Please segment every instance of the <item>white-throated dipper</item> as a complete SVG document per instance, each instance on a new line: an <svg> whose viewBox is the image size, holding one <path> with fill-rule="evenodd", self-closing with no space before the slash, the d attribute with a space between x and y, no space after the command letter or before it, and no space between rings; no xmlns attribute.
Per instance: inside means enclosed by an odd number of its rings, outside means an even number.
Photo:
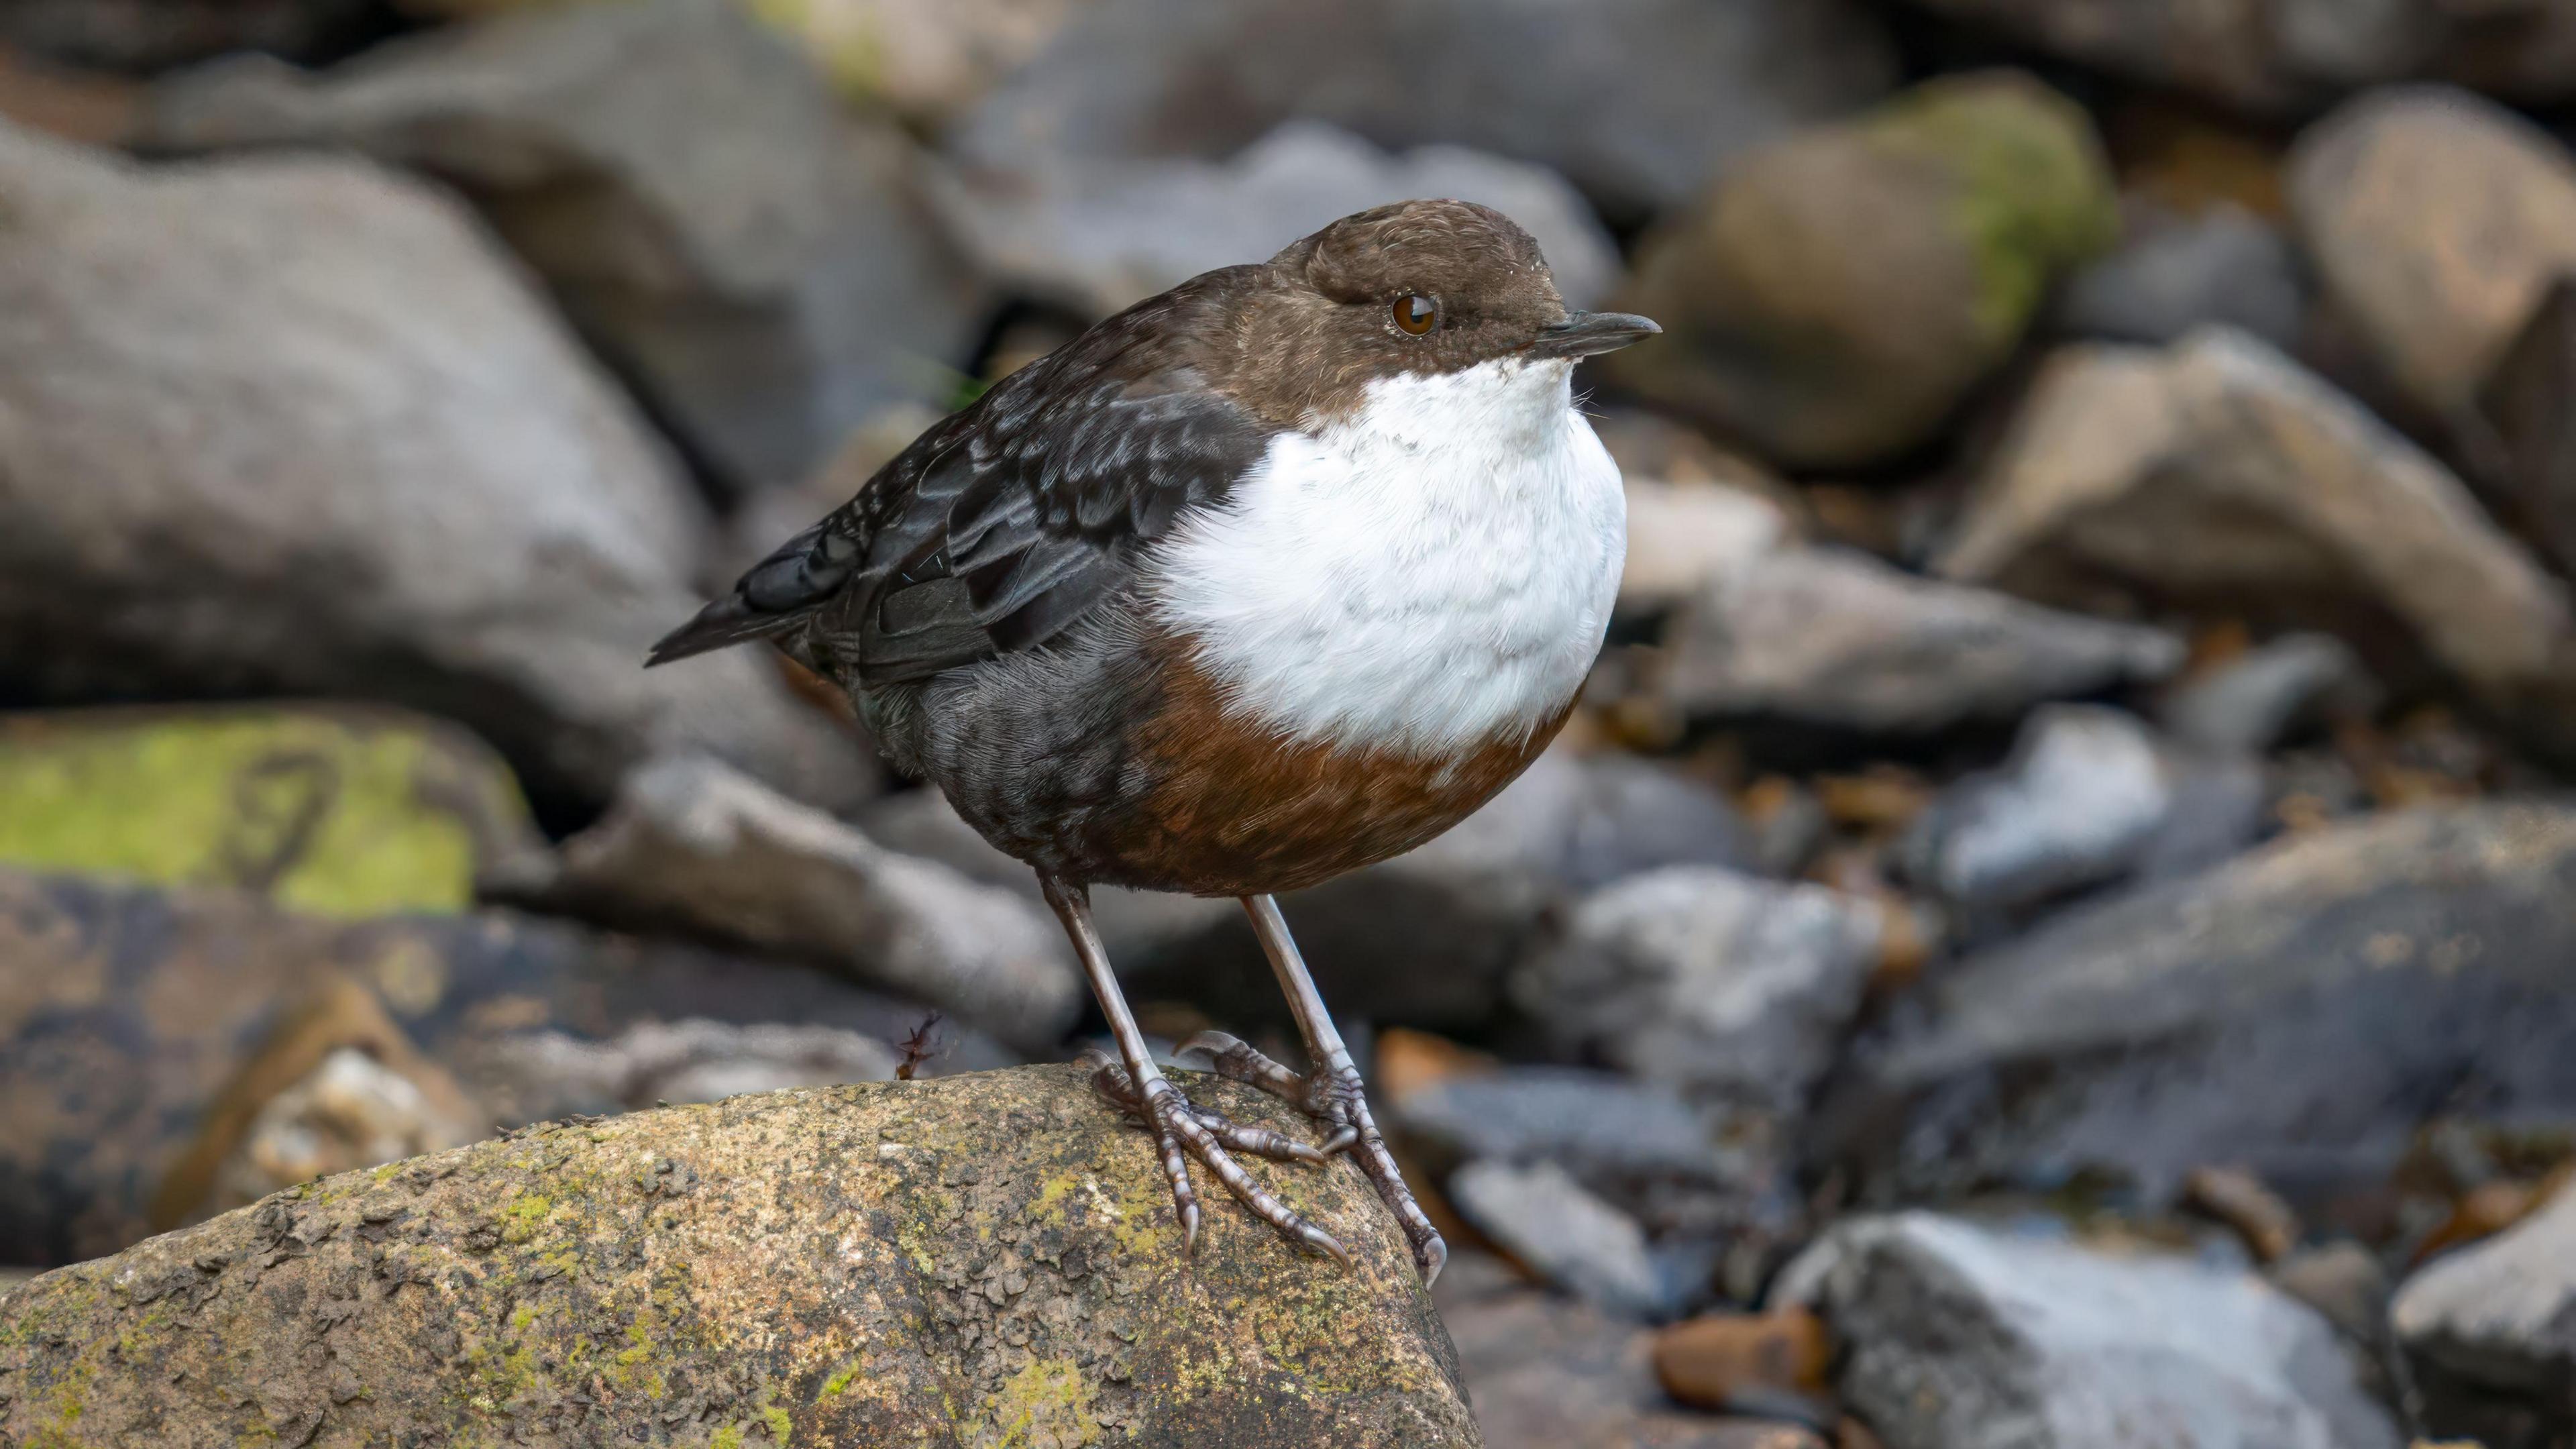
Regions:
<svg viewBox="0 0 2576 1449"><path fill-rule="evenodd" d="M1098 324L923 434L840 508L784 545L652 652L653 664L760 637L846 688L891 759L934 783L986 839L1033 867L1073 941L1124 1060L1100 1059L1095 1083L1154 1132L1188 1243L1200 1224L1186 1159L1196 1157L1254 1212L1299 1244L1348 1261L1342 1246L1252 1181L1228 1150L1313 1162L1350 1150L1404 1228L1426 1281L1438 1274L1446 1247L1404 1184L1364 1100L1359 1076L1272 898L1412 849L1470 814L1524 770L1566 719L1604 636L1624 557L1624 504L1618 469L1573 403L1574 363L1657 332L1644 317L1567 311L1534 240L1501 213L1456 201L1412 201L1347 216L1260 263L1210 271ZM1089 919L1093 883L1240 898L1287 995L1313 1065L1304 1077L1222 1032L1189 1040L1221 1073L1289 1098L1330 1130L1321 1150L1192 1105L1158 1070Z"/></svg>

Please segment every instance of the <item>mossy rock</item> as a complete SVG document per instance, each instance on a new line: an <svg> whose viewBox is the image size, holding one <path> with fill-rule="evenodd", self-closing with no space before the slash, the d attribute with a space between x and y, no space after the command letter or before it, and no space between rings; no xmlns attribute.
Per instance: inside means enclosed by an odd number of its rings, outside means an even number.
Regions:
<svg viewBox="0 0 2576 1449"><path fill-rule="evenodd" d="M2023 75L2002 71L1945 78L1913 89L1860 117L1774 143L1730 168L1697 210L1649 237L1621 305L1657 318L1668 335L1607 359L1621 385L1744 437L1776 462L1799 467L1852 467L1886 460L1930 441L1973 387L2009 359L2056 280L2118 240L2115 184L2099 139L2080 106Z"/></svg>
<svg viewBox="0 0 2576 1449"><path fill-rule="evenodd" d="M461 728L395 711L335 706L243 706L73 711L0 716L0 864L50 872L114 875L164 885L218 885L244 889L303 912L348 919L407 910L455 911L471 903L477 870L538 843L516 782L495 754Z"/></svg>
<svg viewBox="0 0 2576 1449"><path fill-rule="evenodd" d="M1255 1162L1249 1169L1352 1249L1353 1268L1298 1253L1205 1182L1212 1206L1195 1257L1185 1257L1151 1142L1090 1093L1080 1069L1058 1066L740 1097L722 1103L539 1126L470 1148L325 1180L106 1258L45 1274L0 1299L0 1440L28 1445L510 1443L980 1448L1127 1445L1198 1449L1385 1449L1478 1444L1453 1351L1394 1223L1347 1160L1320 1170ZM1279 1103L1228 1083L1187 1076L1200 1101L1291 1132L1310 1128Z"/></svg>

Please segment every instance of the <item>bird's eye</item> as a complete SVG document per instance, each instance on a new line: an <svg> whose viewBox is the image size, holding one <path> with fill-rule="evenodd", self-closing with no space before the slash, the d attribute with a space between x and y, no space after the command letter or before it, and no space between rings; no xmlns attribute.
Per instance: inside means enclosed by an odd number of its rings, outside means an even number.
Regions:
<svg viewBox="0 0 2576 1449"><path fill-rule="evenodd" d="M1396 325L1405 333L1417 336L1426 334L1437 325L1439 318L1438 302L1421 294L1407 294L1393 302L1392 315Z"/></svg>

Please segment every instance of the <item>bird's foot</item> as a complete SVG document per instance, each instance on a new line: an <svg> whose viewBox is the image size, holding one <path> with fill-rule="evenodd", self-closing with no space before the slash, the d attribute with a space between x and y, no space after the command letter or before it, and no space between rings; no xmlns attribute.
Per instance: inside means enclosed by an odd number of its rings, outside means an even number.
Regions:
<svg viewBox="0 0 2576 1449"><path fill-rule="evenodd" d="M1082 1055L1080 1063L1093 1068L1093 1089L1155 1134L1185 1240L1185 1253L1194 1252L1201 1214L1187 1169L1187 1158L1196 1157L1249 1209L1293 1243L1350 1266L1350 1255L1336 1239L1278 1200L1235 1163L1228 1150L1321 1166L1327 1159L1319 1150L1267 1128L1237 1123L1219 1111L1194 1104L1160 1074L1150 1075L1140 1091L1129 1071L1106 1052L1095 1048Z"/></svg>
<svg viewBox="0 0 2576 1449"><path fill-rule="evenodd" d="M1300 1074L1230 1034L1204 1030L1179 1044L1174 1054L1205 1053L1219 1075L1251 1085L1291 1102L1331 1130L1323 1152L1349 1151L1398 1221L1408 1239L1425 1286L1435 1281L1447 1258L1446 1244L1404 1181L1370 1110L1357 1068L1343 1055L1307 1074Z"/></svg>

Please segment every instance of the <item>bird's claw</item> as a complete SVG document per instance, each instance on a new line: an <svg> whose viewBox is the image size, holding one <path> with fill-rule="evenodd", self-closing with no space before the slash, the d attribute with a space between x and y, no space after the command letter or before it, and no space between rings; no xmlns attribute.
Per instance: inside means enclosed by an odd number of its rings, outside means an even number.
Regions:
<svg viewBox="0 0 2576 1449"><path fill-rule="evenodd" d="M1187 1253L1194 1253L1202 1214L1187 1171L1187 1158L1194 1157L1210 1169L1239 1201L1290 1241L1349 1267L1350 1255L1337 1240L1270 1194L1232 1159L1228 1149L1281 1160L1322 1166L1326 1155L1271 1129L1237 1123L1219 1111L1194 1104L1161 1076L1150 1077L1141 1093L1126 1068L1102 1050L1085 1051L1079 1062L1091 1068L1094 1090L1155 1133L1165 1174L1170 1182Z"/></svg>
<svg viewBox="0 0 2576 1449"><path fill-rule="evenodd" d="M1348 1151L1363 1170L1406 1234L1426 1288L1435 1281L1447 1259L1446 1244L1406 1184L1370 1112L1358 1071L1346 1059L1301 1075L1231 1034L1212 1030L1197 1033L1176 1046L1174 1055L1200 1053L1209 1056L1216 1073L1283 1098L1334 1130L1319 1150L1322 1155Z"/></svg>

